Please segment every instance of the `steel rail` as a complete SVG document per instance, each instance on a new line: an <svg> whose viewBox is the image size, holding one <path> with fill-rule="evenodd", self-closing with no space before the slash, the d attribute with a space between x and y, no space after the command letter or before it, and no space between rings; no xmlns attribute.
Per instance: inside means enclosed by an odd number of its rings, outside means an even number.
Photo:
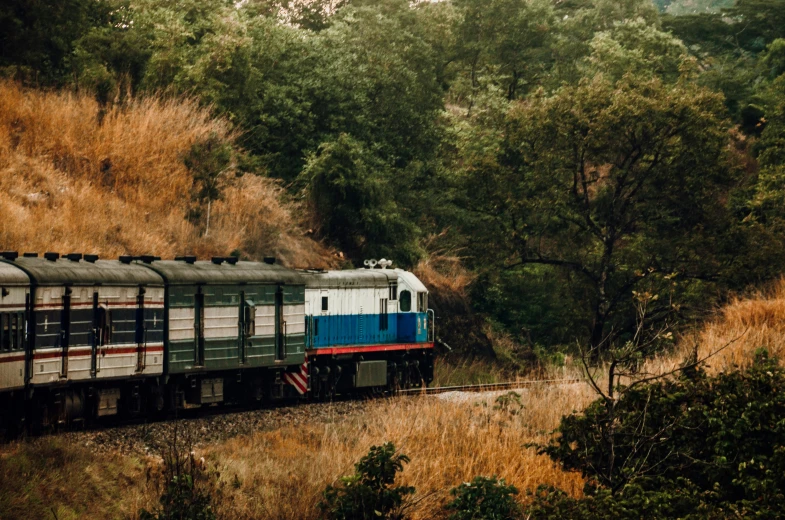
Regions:
<svg viewBox="0 0 785 520"><path fill-rule="evenodd" d="M539 385L557 385L581 383L583 380L579 378L569 378L565 379L527 380L508 382L440 387L423 387L398 390L398 395L430 395L451 392L488 392L519 389Z"/></svg>

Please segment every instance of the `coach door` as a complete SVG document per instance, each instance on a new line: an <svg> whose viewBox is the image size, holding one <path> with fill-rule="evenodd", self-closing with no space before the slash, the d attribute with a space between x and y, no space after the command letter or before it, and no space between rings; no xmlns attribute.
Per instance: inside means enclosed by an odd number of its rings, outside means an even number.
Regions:
<svg viewBox="0 0 785 520"><path fill-rule="evenodd" d="M61 366L60 377L63 378L67 377L68 371L68 353L70 338L71 306L71 288L66 286L63 298L63 309L61 315L60 344L61 350Z"/></svg>
<svg viewBox="0 0 785 520"><path fill-rule="evenodd" d="M93 319L92 330L90 335L91 357L90 372L92 377L96 377L98 370L98 354L101 331L101 310L99 307L99 296L97 292L94 291L92 301L92 313Z"/></svg>
<svg viewBox="0 0 785 520"><path fill-rule="evenodd" d="M136 314L135 341L137 345L137 366L136 371L140 372L144 371L146 364L146 337L145 314L144 299L145 291L144 287L140 287L137 299Z"/></svg>
<svg viewBox="0 0 785 520"><path fill-rule="evenodd" d="M283 299L283 287L279 286L276 291L275 296L275 331L276 339L275 360L284 360L286 353L286 323L284 318Z"/></svg>
<svg viewBox="0 0 785 520"><path fill-rule="evenodd" d="M205 362L204 320L204 295L199 287L198 292L195 296L194 315L195 340L196 356L196 366L204 366Z"/></svg>

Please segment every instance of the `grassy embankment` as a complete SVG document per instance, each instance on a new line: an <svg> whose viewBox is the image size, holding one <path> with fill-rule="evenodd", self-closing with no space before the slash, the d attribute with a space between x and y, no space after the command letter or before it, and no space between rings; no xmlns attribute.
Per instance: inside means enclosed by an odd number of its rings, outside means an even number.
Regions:
<svg viewBox="0 0 785 520"><path fill-rule="evenodd" d="M0 246L4 250L98 253L107 258L122 254L154 254L168 258L183 254L224 256L235 250L251 258L274 254L288 265L302 267L328 265L326 250L305 236L297 224L297 208L281 200L281 188L271 179L247 174L239 178L231 173L224 176L223 198L213 204L209 237L184 217L192 206L193 179L182 160L194 144L214 136L226 143L235 138L227 123L214 117L194 101L147 98L104 111L91 96L26 90L8 82L0 82Z"/></svg>
<svg viewBox="0 0 785 520"><path fill-rule="evenodd" d="M491 399L487 404L428 398L384 400L372 403L364 415L297 425L274 431L237 437L220 444L201 446L196 450L219 475L223 484L219 508L229 518L289 519L314 517L323 487L352 470L352 466L372 445L392 441L411 458L401 481L417 487L417 503L412 510L413 518L434 518L447 498L449 488L476 475L496 474L526 491L544 483L556 485L577 496L583 486L579 476L563 472L526 444L546 441L562 415L580 408L594 397L584 384L522 391L522 409L513 404L499 409ZM117 456L96 457L84 447L64 446L60 441L42 440L27 444L16 444L0 448L0 518L19 518L48 515L53 507L58 518L119 517L136 518L139 507L153 507L156 498L146 483L144 466L155 465L155 457ZM766 346L773 354L783 353L785 338L785 281L768 292L733 301L718 312L715 320L680 340L680 350L686 352L697 342L703 355L729 345L710 360L710 371L718 371L749 362L755 349ZM666 369L681 359L679 354L656 361L659 369Z"/></svg>

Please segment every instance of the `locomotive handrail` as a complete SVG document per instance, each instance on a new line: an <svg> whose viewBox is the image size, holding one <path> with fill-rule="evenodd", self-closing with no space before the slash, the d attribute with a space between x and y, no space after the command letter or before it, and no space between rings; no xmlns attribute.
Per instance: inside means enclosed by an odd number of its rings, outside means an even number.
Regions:
<svg viewBox="0 0 785 520"><path fill-rule="evenodd" d="M434 342L435 334L435 317L433 309L427 309L426 314L428 318L427 340L429 342Z"/></svg>

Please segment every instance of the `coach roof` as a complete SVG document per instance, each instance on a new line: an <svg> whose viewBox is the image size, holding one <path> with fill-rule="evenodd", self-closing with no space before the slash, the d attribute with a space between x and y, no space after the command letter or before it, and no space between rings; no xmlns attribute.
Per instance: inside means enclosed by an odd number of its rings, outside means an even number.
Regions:
<svg viewBox="0 0 785 520"><path fill-rule="evenodd" d="M127 265L115 260L99 260L92 262L81 260L76 261L63 258L55 260L23 257L15 260L13 264L26 272L36 284L47 285L163 285L163 280L158 274L140 265Z"/></svg>
<svg viewBox="0 0 785 520"><path fill-rule="evenodd" d="M223 262L219 264L208 261L197 261L193 263L178 260L176 261L156 261L144 265L161 274L169 284L225 284L248 283L271 284L304 285L304 280L301 274L296 271L274 264L241 261L234 263Z"/></svg>
<svg viewBox="0 0 785 520"><path fill-rule="evenodd" d="M0 285L19 285L17 284L29 285L30 281L29 277L21 270L11 264L0 262Z"/></svg>

